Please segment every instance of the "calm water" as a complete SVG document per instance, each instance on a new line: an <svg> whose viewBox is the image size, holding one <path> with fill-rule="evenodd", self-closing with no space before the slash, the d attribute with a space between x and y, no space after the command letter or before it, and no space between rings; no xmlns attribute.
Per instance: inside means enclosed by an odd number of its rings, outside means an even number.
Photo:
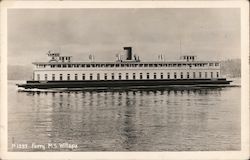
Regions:
<svg viewBox="0 0 250 160"><path fill-rule="evenodd" d="M147 90L94 91L62 92L18 92L14 81L10 81L8 88L8 128L8 135L9 151L118 151L205 151L240 150L240 87L216 88L212 89L200 88ZM33 143L46 146L49 144L54 144L58 147L53 149L46 147L45 149L39 148L34 149L30 146ZM76 144L78 148L58 148L60 143ZM11 144L27 144L29 148L21 149L13 148Z"/></svg>

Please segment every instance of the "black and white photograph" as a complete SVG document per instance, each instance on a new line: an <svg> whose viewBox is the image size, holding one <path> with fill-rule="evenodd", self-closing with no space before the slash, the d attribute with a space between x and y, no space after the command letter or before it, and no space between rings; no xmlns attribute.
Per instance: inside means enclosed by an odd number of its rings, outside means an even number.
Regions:
<svg viewBox="0 0 250 160"><path fill-rule="evenodd" d="M15 5L7 4L2 6L2 12L1 39L1 77L1 122L3 126L1 130L1 147L6 159L10 156L14 159L19 159L19 154L25 157L30 154L58 153L75 154L96 154L105 156L91 159L111 159L118 155L117 159L151 159L168 159L168 154L176 153L177 159L194 158L190 154L201 153L201 159L226 159L230 156L234 159L248 159L249 153L249 86L249 49L248 24L249 16L248 3L244 1L238 1L226 6L224 2L219 3L183 2L176 3L160 2L102 2L88 3L83 1L76 3L50 3L20 2ZM107 157L104 153L110 153L111 157ZM130 153L139 154L134 156Z"/></svg>

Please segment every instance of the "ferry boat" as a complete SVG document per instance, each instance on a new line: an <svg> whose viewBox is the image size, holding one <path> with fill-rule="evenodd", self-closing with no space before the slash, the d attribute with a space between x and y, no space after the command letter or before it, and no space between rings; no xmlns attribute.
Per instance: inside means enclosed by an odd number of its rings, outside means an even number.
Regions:
<svg viewBox="0 0 250 160"><path fill-rule="evenodd" d="M229 85L231 81L227 80L226 78L222 78L220 71L220 61L203 61L197 60L197 56L191 55L182 55L179 60L173 61L165 61L162 55L159 56L159 60L154 62L143 62L136 56L132 54L132 47L124 47L124 53L116 55L117 60L113 62L95 62L93 55L89 55L90 62L73 62L71 56L61 56L60 53L50 52L47 53L49 60L48 62L34 62L33 79L28 81L24 84L17 84L17 86L27 89L41 89L64 88L70 89L75 88L94 88L103 87L107 88L118 87L135 87L170 86L220 86Z"/></svg>

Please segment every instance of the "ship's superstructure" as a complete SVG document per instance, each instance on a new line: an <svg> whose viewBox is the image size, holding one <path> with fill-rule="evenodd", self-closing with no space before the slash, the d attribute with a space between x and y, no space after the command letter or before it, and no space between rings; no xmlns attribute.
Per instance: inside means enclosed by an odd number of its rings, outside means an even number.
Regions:
<svg viewBox="0 0 250 160"><path fill-rule="evenodd" d="M53 83L56 89L63 87L67 88L69 83L79 84L75 87L92 87L92 85L97 86L105 87L105 83L108 86L112 86L112 83L117 83L117 85L138 85L138 83L148 85L160 85L183 84L187 85L192 84L217 84L228 84L231 82L221 77L220 70L220 63L217 61L198 61L196 56L188 55L181 56L179 60L175 61L167 61L163 59L162 54L159 58L159 61L153 62L141 62L139 58L132 54L132 47L123 47L126 53L122 56L117 54L117 60L114 62L93 62L93 55L89 55L90 62L73 62L71 56L61 56L60 53L48 53L49 61L47 62L34 62L33 80L27 82L26 88L32 87L39 88L39 84L45 88L47 82L50 87L48 88L53 88ZM57 84L64 84L61 82L67 82L62 86ZM21 87L25 87L25 85L18 85ZM69 88L74 88L71 84Z"/></svg>

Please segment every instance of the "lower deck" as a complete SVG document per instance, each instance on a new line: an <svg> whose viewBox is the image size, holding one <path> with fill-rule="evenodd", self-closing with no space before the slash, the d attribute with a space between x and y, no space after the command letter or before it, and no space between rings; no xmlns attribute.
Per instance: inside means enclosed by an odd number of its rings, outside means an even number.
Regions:
<svg viewBox="0 0 250 160"><path fill-rule="evenodd" d="M233 81L229 81L224 78L220 78L218 79L156 79L150 80L152 79L140 80L73 80L67 81L69 80L61 81L29 81L28 80L26 84L17 84L18 87L21 87L26 89L30 89L34 88L41 89L62 88L92 88L103 87L107 88L120 87L127 87L152 86L164 86L185 85L192 85L211 86L222 85L226 85L231 84L229 83Z"/></svg>

